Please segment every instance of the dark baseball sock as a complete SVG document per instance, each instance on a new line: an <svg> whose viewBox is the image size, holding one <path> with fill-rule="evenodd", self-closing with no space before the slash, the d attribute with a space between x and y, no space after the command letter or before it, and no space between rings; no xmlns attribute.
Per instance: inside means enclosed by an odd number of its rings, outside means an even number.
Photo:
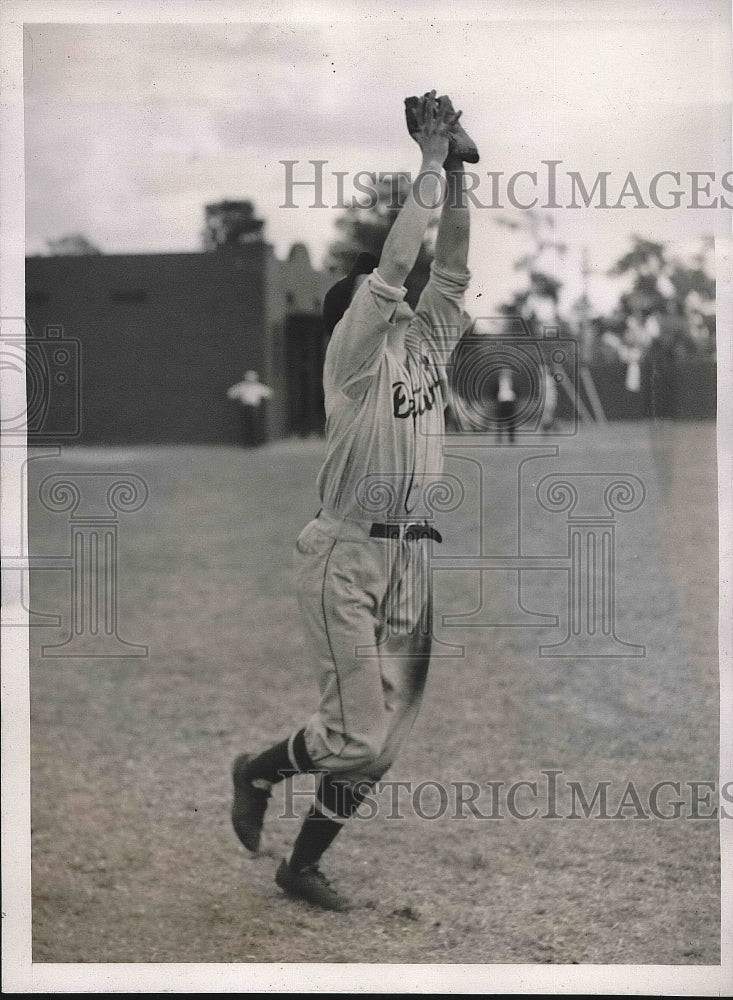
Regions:
<svg viewBox="0 0 733 1000"><path fill-rule="evenodd" d="M317 862L341 830L344 824L330 819L321 814L315 807L311 808L304 820L288 861L289 867L294 871L299 871Z"/></svg>
<svg viewBox="0 0 733 1000"><path fill-rule="evenodd" d="M302 728L292 739L288 739L276 744L264 751L248 763L247 772L252 780L264 780L273 784L299 773L304 773L316 769L305 748L304 735Z"/></svg>
<svg viewBox="0 0 733 1000"><path fill-rule="evenodd" d="M289 866L293 871L298 871L316 863L331 844L364 799L371 785L364 783L355 789L347 783L339 780L329 773L325 773L322 777L315 804L306 815L288 861Z"/></svg>

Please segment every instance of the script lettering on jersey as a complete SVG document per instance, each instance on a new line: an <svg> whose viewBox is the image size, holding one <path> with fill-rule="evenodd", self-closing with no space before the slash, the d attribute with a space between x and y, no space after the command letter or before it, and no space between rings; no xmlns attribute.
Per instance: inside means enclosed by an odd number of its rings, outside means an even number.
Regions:
<svg viewBox="0 0 733 1000"><path fill-rule="evenodd" d="M436 377L434 381L426 386L420 385L411 387L403 381L393 382L393 416L402 419L412 418L416 419L427 411L432 410L436 399L436 392L440 386L440 380Z"/></svg>

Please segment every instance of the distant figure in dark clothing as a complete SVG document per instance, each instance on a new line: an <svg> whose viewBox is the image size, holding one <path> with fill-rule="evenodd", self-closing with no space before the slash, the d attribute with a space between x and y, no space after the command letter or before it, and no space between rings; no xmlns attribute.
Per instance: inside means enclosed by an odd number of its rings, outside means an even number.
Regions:
<svg viewBox="0 0 733 1000"><path fill-rule="evenodd" d="M237 401L240 405L242 424L242 442L245 447L256 447L264 443L266 438L265 423L266 400L272 397L273 391L267 386L260 382L258 372L253 370L247 370L242 381L230 387L227 391L228 398Z"/></svg>
<svg viewBox="0 0 733 1000"><path fill-rule="evenodd" d="M513 386L512 372L508 369L503 369L499 376L497 395L497 440L501 442L506 431L509 442L513 444L515 437L515 428L517 405L517 396Z"/></svg>

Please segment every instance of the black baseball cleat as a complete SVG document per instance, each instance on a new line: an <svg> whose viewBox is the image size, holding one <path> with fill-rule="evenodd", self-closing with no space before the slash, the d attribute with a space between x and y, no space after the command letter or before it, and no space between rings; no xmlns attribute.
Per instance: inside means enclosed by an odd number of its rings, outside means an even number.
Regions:
<svg viewBox="0 0 733 1000"><path fill-rule="evenodd" d="M234 793L231 815L232 822L236 835L244 846L254 854L258 851L265 814L271 793L269 787L255 787L248 772L248 764L256 755L244 752L235 759L232 770Z"/></svg>
<svg viewBox="0 0 733 1000"><path fill-rule="evenodd" d="M277 870L275 878L276 884L289 896L304 900L312 905L322 909L343 912L350 909L349 902L332 887L325 876L315 864L298 871L292 871L284 858Z"/></svg>

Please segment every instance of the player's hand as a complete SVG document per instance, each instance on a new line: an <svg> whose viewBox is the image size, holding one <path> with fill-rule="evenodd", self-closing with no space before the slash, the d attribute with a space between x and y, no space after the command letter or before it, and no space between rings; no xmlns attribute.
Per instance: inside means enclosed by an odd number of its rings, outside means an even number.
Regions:
<svg viewBox="0 0 733 1000"><path fill-rule="evenodd" d="M425 94L416 110L417 126L414 136L422 151L424 160L442 165L448 154L451 126L458 116L450 109L436 99L436 90Z"/></svg>

